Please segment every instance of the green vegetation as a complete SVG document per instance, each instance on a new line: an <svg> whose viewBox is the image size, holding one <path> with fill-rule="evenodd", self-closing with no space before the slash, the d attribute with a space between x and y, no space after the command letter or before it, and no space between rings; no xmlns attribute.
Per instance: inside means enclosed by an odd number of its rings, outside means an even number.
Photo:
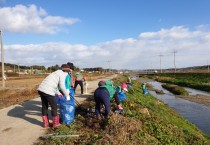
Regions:
<svg viewBox="0 0 210 145"><path fill-rule="evenodd" d="M181 95L188 96L189 94L184 88L176 85L166 84L162 84L162 87L168 90L174 94L177 95Z"/></svg>
<svg viewBox="0 0 210 145"><path fill-rule="evenodd" d="M123 144L128 145L132 144L159 145L202 145L209 144L209 137L203 133L194 125L185 119L177 113L162 102L151 95L144 95L140 86L142 84L133 81L133 87L129 90L127 94L127 98L122 104L126 111L124 114L115 114L114 112L108 120L104 120L98 121L92 116L87 114L86 109L94 107L94 102L92 97L88 100L82 104L82 107L77 108L77 112L74 121L68 126L63 125L55 129L50 129L48 133L57 133L60 135L65 135L69 134L76 135L80 135L79 137L65 138L50 138L46 140L42 140L37 144L81 144L79 145L91 144L95 145L102 144ZM114 80L115 84L117 84L123 80L119 79L120 78ZM112 111L116 110L116 106L114 102L112 106Z"/></svg>
<svg viewBox="0 0 210 145"><path fill-rule="evenodd" d="M186 87L188 87L196 89L205 91L210 92L210 74L208 73L174 73L176 74L168 73L163 73L161 74L156 74L155 76L157 81L163 82L166 83L170 83Z"/></svg>

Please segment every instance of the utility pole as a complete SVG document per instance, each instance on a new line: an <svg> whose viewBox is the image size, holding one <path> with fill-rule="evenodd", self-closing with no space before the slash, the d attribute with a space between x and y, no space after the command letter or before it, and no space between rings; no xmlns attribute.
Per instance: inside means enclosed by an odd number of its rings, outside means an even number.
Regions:
<svg viewBox="0 0 210 145"><path fill-rule="evenodd" d="M18 63L18 72L20 78L20 68Z"/></svg>
<svg viewBox="0 0 210 145"><path fill-rule="evenodd" d="M109 73L111 69L110 66L110 62L112 61L108 60L107 63L108 61Z"/></svg>
<svg viewBox="0 0 210 145"><path fill-rule="evenodd" d="M162 66L161 57L164 56L160 54L159 57L160 55L160 71L162 74Z"/></svg>
<svg viewBox="0 0 210 145"><path fill-rule="evenodd" d="M15 63L14 65L14 74L15 72Z"/></svg>
<svg viewBox="0 0 210 145"><path fill-rule="evenodd" d="M0 29L0 33L1 45L1 54L2 68L2 86L4 89L5 85L5 80L4 77L5 79L4 70L4 52L3 43L2 36L2 32Z"/></svg>
<svg viewBox="0 0 210 145"><path fill-rule="evenodd" d="M174 52L174 68L176 74L176 67L175 58L175 54L178 52L174 50L173 54Z"/></svg>

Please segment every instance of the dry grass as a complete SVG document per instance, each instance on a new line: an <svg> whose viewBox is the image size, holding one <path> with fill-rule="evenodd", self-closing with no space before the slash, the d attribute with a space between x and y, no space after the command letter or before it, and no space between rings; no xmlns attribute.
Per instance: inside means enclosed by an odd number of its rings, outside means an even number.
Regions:
<svg viewBox="0 0 210 145"><path fill-rule="evenodd" d="M37 89L39 85L42 81L47 75L24 75L26 76L17 77L13 77L7 78L6 82L5 83L5 88L2 88L2 85L0 87L0 109L16 104L22 103L23 102L34 98L38 96ZM90 81L96 79L102 78L108 75L94 74L87 74L87 80ZM0 84L2 84L2 80L1 82L0 80Z"/></svg>

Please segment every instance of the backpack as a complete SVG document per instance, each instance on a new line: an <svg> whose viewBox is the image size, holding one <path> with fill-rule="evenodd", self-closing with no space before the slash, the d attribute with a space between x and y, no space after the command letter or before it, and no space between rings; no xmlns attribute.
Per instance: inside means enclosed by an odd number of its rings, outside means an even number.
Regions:
<svg viewBox="0 0 210 145"><path fill-rule="evenodd" d="M112 100L116 91L114 87L109 85L104 85L99 87L103 87L107 88L108 91L110 95L110 100Z"/></svg>

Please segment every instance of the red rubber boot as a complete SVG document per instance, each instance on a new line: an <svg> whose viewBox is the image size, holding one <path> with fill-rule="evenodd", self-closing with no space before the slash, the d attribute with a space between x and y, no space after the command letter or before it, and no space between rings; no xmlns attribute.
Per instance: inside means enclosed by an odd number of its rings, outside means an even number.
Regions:
<svg viewBox="0 0 210 145"><path fill-rule="evenodd" d="M120 104L117 106L119 110L123 110L123 109Z"/></svg>
<svg viewBox="0 0 210 145"><path fill-rule="evenodd" d="M50 126L50 125L49 121L48 116L42 116L43 123L43 127L46 128Z"/></svg>
<svg viewBox="0 0 210 145"><path fill-rule="evenodd" d="M53 128L60 126L59 117L59 115L55 116L53 118Z"/></svg>

